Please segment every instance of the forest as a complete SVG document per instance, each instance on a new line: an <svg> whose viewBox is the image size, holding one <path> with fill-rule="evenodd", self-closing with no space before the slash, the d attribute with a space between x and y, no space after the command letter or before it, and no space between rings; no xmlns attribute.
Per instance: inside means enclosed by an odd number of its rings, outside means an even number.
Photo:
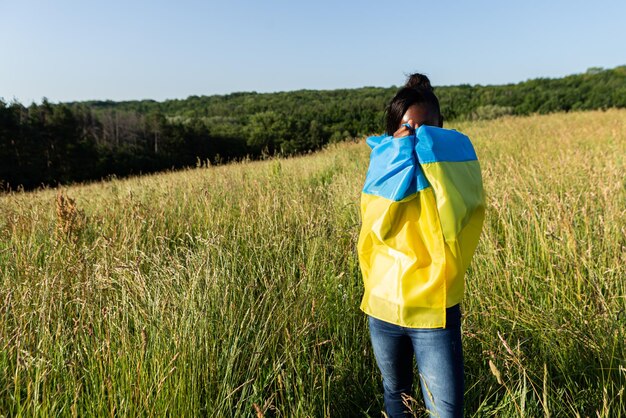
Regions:
<svg viewBox="0 0 626 418"><path fill-rule="evenodd" d="M16 101L0 100L0 187L3 191L22 190L146 173L278 155L287 156L318 150L326 144L382 132L385 105L398 90L398 86L329 90L305 90L271 93L242 92L225 95L197 96L160 102L151 100L114 102L98 101L51 103L46 99L26 106ZM538 78L514 84L440 86L435 88L446 121L492 119L508 115L523 115L626 107L626 65L611 69L591 68L584 73L558 78Z"/></svg>

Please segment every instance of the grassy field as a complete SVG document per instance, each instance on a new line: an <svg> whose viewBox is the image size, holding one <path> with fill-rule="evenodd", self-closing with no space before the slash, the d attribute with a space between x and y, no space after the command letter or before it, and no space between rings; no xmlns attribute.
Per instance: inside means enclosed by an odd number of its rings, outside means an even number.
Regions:
<svg viewBox="0 0 626 418"><path fill-rule="evenodd" d="M320 417L381 416L383 393L370 345L365 316L358 308L363 289L355 249L359 228L359 197L368 163L369 150L363 141L334 145L318 153L296 158L241 163L72 187L0 196L0 416L95 416ZM466 417L626 417L626 109L467 122L453 126L472 137L482 166L488 206L484 232L466 282L462 327L466 378ZM415 415L423 416L421 394L416 392Z"/></svg>

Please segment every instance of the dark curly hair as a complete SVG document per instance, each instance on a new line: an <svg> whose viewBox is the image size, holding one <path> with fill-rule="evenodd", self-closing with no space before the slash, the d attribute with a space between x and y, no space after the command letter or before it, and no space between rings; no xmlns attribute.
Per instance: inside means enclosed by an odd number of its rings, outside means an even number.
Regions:
<svg viewBox="0 0 626 418"><path fill-rule="evenodd" d="M402 119L408 108L414 105L424 106L429 114L428 125L442 126L443 120L438 99L434 93L433 88L428 77L422 74L416 73L409 76L404 86L399 90L386 107L385 116L386 133L391 135L397 130L401 123Z"/></svg>

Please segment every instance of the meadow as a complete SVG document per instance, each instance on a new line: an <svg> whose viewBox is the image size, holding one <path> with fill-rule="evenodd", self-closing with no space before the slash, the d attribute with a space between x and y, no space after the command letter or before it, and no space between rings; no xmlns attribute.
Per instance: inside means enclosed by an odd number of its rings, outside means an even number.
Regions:
<svg viewBox="0 0 626 418"><path fill-rule="evenodd" d="M371 349L365 316L358 308L363 290L356 252L360 222L359 198L368 164L369 150L363 138L298 157L245 162L25 193L0 195L0 416L21 417L72 416L343 417L382 416L382 387ZM501 118L450 125L472 137L481 164L487 197L487 212L483 235L467 277L462 326L466 381L466 417L626 417L626 109ZM417 387L413 404L416 416L423 416L423 404Z"/></svg>

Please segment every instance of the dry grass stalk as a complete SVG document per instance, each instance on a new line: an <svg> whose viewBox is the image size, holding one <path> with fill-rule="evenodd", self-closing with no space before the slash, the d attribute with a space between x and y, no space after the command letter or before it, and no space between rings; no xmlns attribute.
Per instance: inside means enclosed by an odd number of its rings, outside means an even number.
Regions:
<svg viewBox="0 0 626 418"><path fill-rule="evenodd" d="M56 230L58 238L68 239L75 241L78 237L78 232L83 228L85 221L84 212L78 209L75 200L60 192L56 196L55 204L56 203L57 226Z"/></svg>

